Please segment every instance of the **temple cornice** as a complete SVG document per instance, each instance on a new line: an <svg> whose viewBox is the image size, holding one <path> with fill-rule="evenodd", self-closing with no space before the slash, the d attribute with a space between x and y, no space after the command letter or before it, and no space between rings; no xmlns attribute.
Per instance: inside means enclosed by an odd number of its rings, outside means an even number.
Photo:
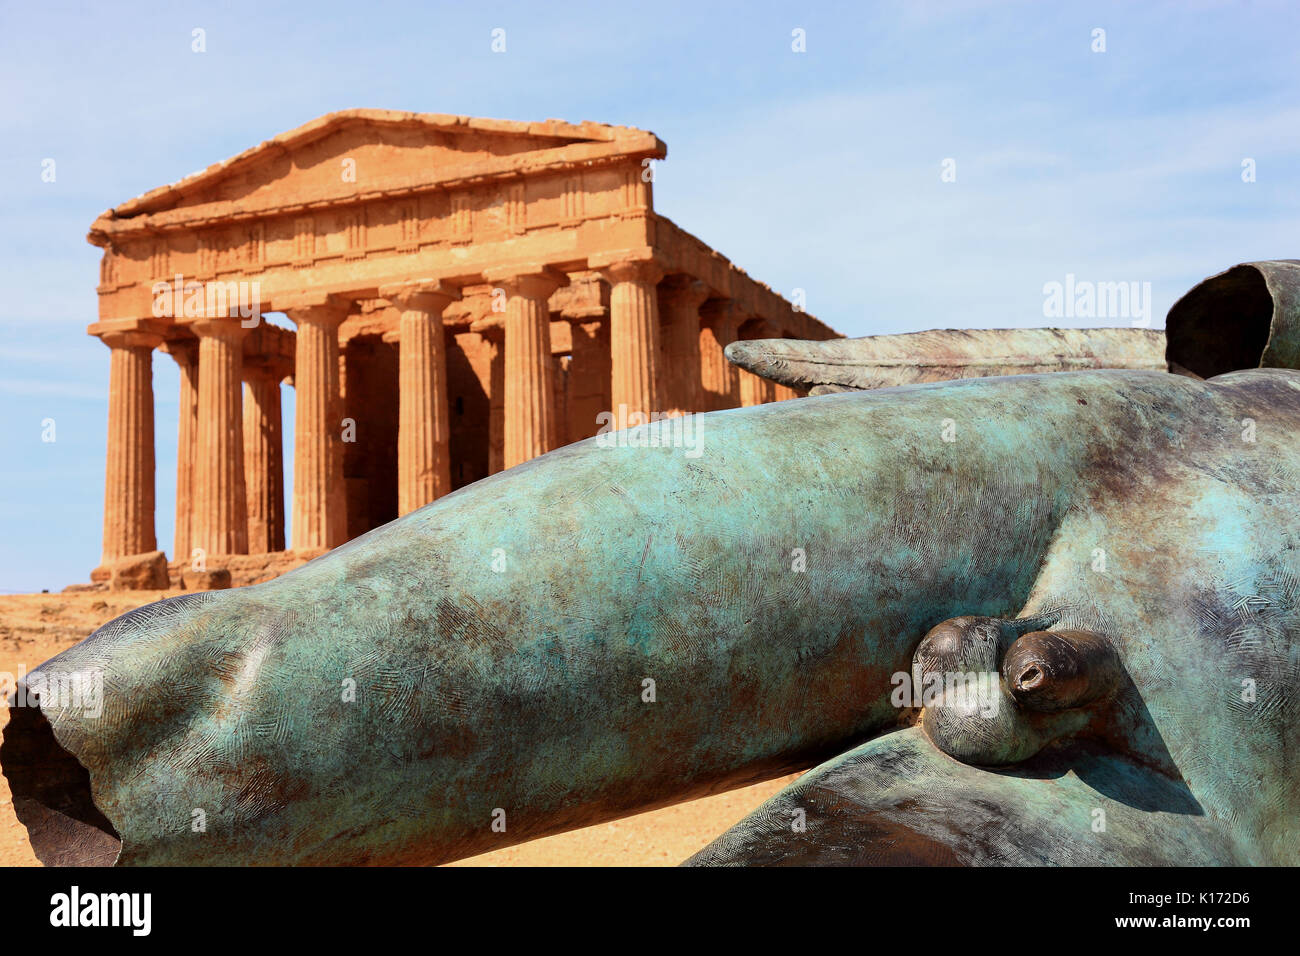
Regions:
<svg viewBox="0 0 1300 956"><path fill-rule="evenodd" d="M363 185L342 182L337 188L291 202L223 200L175 208L165 208L200 191L206 184L241 172L310 139L275 139L175 183L159 188L104 212L93 223L87 237L93 245L104 246L117 237L156 234L199 227L216 222L227 223L420 195L431 192L481 187L520 177L536 177L667 156L667 146L652 133L625 127L573 126L569 124L521 124L505 122L495 124L517 134L556 136L562 130L593 135L605 130L602 142L581 142L498 157L429 168L418 174L380 178ZM500 131L471 120L465 128L480 131ZM349 111L359 115L350 126L364 122L361 115L388 111ZM341 123L316 132L316 137L348 125Z"/></svg>

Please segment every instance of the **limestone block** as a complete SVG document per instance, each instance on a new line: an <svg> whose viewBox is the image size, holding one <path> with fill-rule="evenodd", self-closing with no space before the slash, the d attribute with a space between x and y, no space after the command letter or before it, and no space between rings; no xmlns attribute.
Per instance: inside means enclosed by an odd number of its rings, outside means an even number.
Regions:
<svg viewBox="0 0 1300 956"><path fill-rule="evenodd" d="M186 591L205 591L229 589L232 585L232 578L230 570L225 568L218 568L209 570L199 571L187 570L182 572L182 583Z"/></svg>
<svg viewBox="0 0 1300 956"><path fill-rule="evenodd" d="M152 551L123 558L114 563L111 569L110 586L111 590L165 590L168 586L167 559L162 551Z"/></svg>

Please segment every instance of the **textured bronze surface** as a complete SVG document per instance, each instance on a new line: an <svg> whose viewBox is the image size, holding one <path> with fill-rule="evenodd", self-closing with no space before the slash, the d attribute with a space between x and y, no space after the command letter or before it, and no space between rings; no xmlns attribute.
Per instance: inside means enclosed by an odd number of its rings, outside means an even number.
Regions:
<svg viewBox="0 0 1300 956"><path fill-rule="evenodd" d="M1095 369L1166 370L1164 332L1134 328L1103 328L1099 329L1040 329L942 330L819 341L764 339L733 342L725 349L728 360L750 371L787 386L819 393L849 389L868 389L975 377Z"/></svg>
<svg viewBox="0 0 1300 956"><path fill-rule="evenodd" d="M1298 670L1300 374L1267 369L1202 382L1166 373L1103 371L973 380L830 396L704 415L698 457L672 447L570 446L466 488L264 585L172 599L125 615L30 675L101 670L105 705L98 720L63 705L41 704L50 732L33 720L11 722L0 757L16 798L45 799L33 781L50 750L65 749L87 769L93 802L122 840L121 863L433 863L778 775L865 743L857 782L836 810L865 805L861 834L884 833L912 861L1026 859L1007 850L1050 821L1042 858L1060 863L1169 860L1181 835L1194 842L1188 860L1296 862L1295 706ZM1118 712L1051 714L1040 755L1000 772L955 761L909 728L915 712L892 704L893 675L910 672L918 641L935 625L961 615L1099 633L1111 640L1134 688ZM1111 835L1098 841L1089 831L1091 807L1110 808ZM995 764L1025 756L994 734L984 734ZM38 853L57 859L63 845L32 833ZM858 848L864 860L889 857L881 847Z"/></svg>
<svg viewBox="0 0 1300 956"><path fill-rule="evenodd" d="M1205 280L1188 292L1171 308L1167 318L1168 360L1204 378L1240 369L1260 367L1300 368L1300 260L1274 260L1243 263Z"/></svg>
<svg viewBox="0 0 1300 956"><path fill-rule="evenodd" d="M1107 698L1117 691L1121 682L1122 668L1111 642L1101 635L1078 630L1032 632L1024 635L1009 648L1003 659L1002 674L1010 693L1020 707L1035 711L1052 712L1087 705Z"/></svg>
<svg viewBox="0 0 1300 956"><path fill-rule="evenodd" d="M1284 362L1293 325L1278 283L1268 295L1271 335L1216 353L1233 328L1221 308L1185 297L1176 363L1194 374L1097 370L961 380L845 393L702 415L686 448L661 423L566 447L453 493L269 583L170 599L126 614L26 676L0 750L17 811L41 860L58 863L436 863L753 782L826 760L695 857L694 863L1300 863L1297 709L1300 660L1300 372L1263 368L1199 380L1223 361ZM1113 336L1118 353L1055 330L1028 330L1029 340L1076 343L1043 364L1150 362L1159 333ZM1009 333L931 333L952 361L922 356L919 374L951 377L989 368L973 342L1006 342ZM880 383L858 345L833 375L793 373L786 384L861 388ZM52 687L102 677L102 711L92 713ZM1021 367L999 352L1002 372Z"/></svg>

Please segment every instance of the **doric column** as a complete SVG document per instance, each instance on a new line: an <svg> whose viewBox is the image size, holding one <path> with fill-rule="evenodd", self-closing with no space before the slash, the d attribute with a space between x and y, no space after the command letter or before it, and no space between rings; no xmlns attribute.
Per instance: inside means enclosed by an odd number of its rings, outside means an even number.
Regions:
<svg viewBox="0 0 1300 956"><path fill-rule="evenodd" d="M663 379L666 405L670 408L686 413L705 411L701 370L700 337L700 307L708 297L708 288L703 282L686 275L673 275L660 288L660 302L665 314L664 330L665 334Z"/></svg>
<svg viewBox="0 0 1300 956"><path fill-rule="evenodd" d="M199 368L196 454L193 485L193 509L191 529L191 546L209 556L247 553L247 519L243 457L242 382L242 341L248 330L236 319L199 319L190 326L199 339Z"/></svg>
<svg viewBox="0 0 1300 956"><path fill-rule="evenodd" d="M190 561L192 548L191 538L193 507L193 480L197 449L198 399L198 342L193 339L174 339L165 343L163 348L176 361L179 372L179 393L174 544L173 560Z"/></svg>
<svg viewBox="0 0 1300 956"><path fill-rule="evenodd" d="M591 305L566 310L561 314L569 322L572 346L569 370L569 402L567 428L567 442L573 442L590 437L597 433L601 423L600 415L610 409L609 388L611 365L609 342L609 330L604 306Z"/></svg>
<svg viewBox="0 0 1300 956"><path fill-rule="evenodd" d="M295 355L295 467L292 518L292 549L310 551L327 550L342 544L346 538L346 497L343 477L338 328L346 316L346 306L322 296L281 307L297 327Z"/></svg>
<svg viewBox="0 0 1300 956"><path fill-rule="evenodd" d="M776 400L774 383L744 369L739 369L738 373L740 389L741 406L747 407L772 402Z"/></svg>
<svg viewBox="0 0 1300 956"><path fill-rule="evenodd" d="M155 499L154 414L152 380L152 352L162 341L161 335L139 328L96 331L92 329L110 349L109 403L102 566L106 567L122 557L156 551L154 511Z"/></svg>
<svg viewBox="0 0 1300 956"><path fill-rule="evenodd" d="M283 551L285 546L282 415L279 371L270 366L245 364L244 371L243 411L244 470L247 505L247 548L251 555Z"/></svg>
<svg viewBox="0 0 1300 956"><path fill-rule="evenodd" d="M540 265L490 271L484 275L488 280L504 290L506 297L504 360L504 467L509 468L543 454L552 447L557 430L552 369L548 299L564 280L562 276Z"/></svg>
<svg viewBox="0 0 1300 956"><path fill-rule="evenodd" d="M744 369L737 369L741 406L748 407L776 401L775 383ZM737 332L738 338L746 340L771 338L773 334L771 326L764 320L758 317L752 317L742 323Z"/></svg>
<svg viewBox="0 0 1300 956"><path fill-rule="evenodd" d="M494 474L504 469L505 427L505 355L504 320L494 325L485 326L481 333L490 350L489 383L489 474Z"/></svg>
<svg viewBox="0 0 1300 956"><path fill-rule="evenodd" d="M729 300L707 300L701 308L700 350L701 358L701 377L707 411L736 407L740 401L737 369L725 357L724 350L726 345L735 340L740 317L734 304Z"/></svg>
<svg viewBox="0 0 1300 956"><path fill-rule="evenodd" d="M642 422L663 410L659 392L659 316L656 284L663 274L662 266L653 258L621 258L608 263L590 263L610 284L611 403L616 425L621 428L628 424L628 416L639 414Z"/></svg>
<svg viewBox="0 0 1300 956"><path fill-rule="evenodd" d="M404 515L450 492L450 426L448 405L445 333L442 318L443 311L457 295L456 290L434 281L404 283L399 286L382 288L379 295L390 300L400 313L399 368L398 514Z"/></svg>
<svg viewBox="0 0 1300 956"><path fill-rule="evenodd" d="M473 321L470 326L470 331L479 335L487 354L488 364L486 387L488 403L488 475L496 474L504 468L504 316L500 313L488 313Z"/></svg>

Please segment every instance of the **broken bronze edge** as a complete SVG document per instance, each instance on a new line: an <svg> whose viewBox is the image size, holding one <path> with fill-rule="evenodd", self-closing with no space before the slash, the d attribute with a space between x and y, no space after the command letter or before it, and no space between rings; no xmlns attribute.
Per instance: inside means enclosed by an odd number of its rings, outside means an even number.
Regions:
<svg viewBox="0 0 1300 956"><path fill-rule="evenodd" d="M48 866L112 866L117 862L123 844L113 824L94 801L89 770L59 742L52 725L40 707L39 698L20 683L18 692L8 698L9 718L0 743L0 768L11 790L15 815L26 829L33 851L41 864ZM27 702L24 707L16 704L19 697Z"/></svg>

